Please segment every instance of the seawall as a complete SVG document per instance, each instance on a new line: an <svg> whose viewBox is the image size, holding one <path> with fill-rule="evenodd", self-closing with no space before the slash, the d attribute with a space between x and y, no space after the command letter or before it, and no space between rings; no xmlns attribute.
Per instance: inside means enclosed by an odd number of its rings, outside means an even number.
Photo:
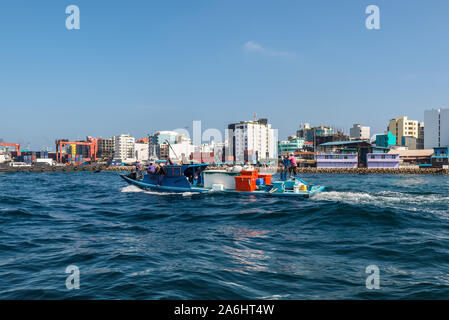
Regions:
<svg viewBox="0 0 449 320"><path fill-rule="evenodd" d="M435 174L444 175L449 174L449 170L445 169L433 168L401 168L397 169L387 168L355 168L351 169L335 168L297 168L297 173L310 173L333 174Z"/></svg>
<svg viewBox="0 0 449 320"><path fill-rule="evenodd" d="M370 168L356 168L352 169L332 168L315 168L307 167L305 168L297 168L297 173L333 174L422 174L445 175L449 174L449 170L445 169L431 168L406 168L392 169ZM43 166L21 167L14 167L4 166L0 167L0 172L74 172L85 171L96 172L101 171L124 172L128 172L136 168L133 166L111 166L107 167L103 165L82 165L78 166L57 166L49 167ZM278 172L281 172L283 169L279 167Z"/></svg>

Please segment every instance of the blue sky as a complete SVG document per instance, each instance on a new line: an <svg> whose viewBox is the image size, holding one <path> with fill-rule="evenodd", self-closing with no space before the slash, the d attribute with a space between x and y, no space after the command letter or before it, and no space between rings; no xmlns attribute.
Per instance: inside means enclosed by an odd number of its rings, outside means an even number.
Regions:
<svg viewBox="0 0 449 320"><path fill-rule="evenodd" d="M80 139L87 135L107 137L121 133L130 133L140 138L156 130L192 127L192 120L201 120L204 128L223 129L228 123L252 118L254 111L261 117L267 117L283 138L295 133L300 122L309 122L313 125L331 125L348 130L355 123L372 126L372 134L384 131L390 118L407 114L411 119L423 120L424 109L449 106L449 18L449 0L418 1L392 0L387 1L327 0L301 1L267 0L198 0L142 1L64 0L28 1L1 1L0 11L0 137L9 142L18 142L36 149L46 146L53 148L55 138ZM381 30L365 29L365 8L371 4L379 5L381 13ZM65 8L72 4L78 5L81 12L81 29L69 31L65 27Z"/></svg>

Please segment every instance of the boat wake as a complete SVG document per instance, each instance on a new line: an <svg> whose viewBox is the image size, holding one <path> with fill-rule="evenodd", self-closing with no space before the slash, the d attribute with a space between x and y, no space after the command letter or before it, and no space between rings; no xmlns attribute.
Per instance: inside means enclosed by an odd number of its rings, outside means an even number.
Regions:
<svg viewBox="0 0 449 320"><path fill-rule="evenodd" d="M143 190L141 189L136 186L132 185L128 185L128 186L121 188L121 190L120 191L124 193L143 193L147 194L164 196L169 195L175 195L190 196L196 193L191 192L185 192L181 193L173 192L162 192Z"/></svg>
<svg viewBox="0 0 449 320"><path fill-rule="evenodd" d="M439 194L425 195L420 195L407 193L382 191L373 193L359 192L348 192L330 191L318 194L314 197L312 199L319 201L340 202L352 205L373 205L378 207L391 208L400 208L415 211L420 211L432 213L447 213L449 209L449 196Z"/></svg>

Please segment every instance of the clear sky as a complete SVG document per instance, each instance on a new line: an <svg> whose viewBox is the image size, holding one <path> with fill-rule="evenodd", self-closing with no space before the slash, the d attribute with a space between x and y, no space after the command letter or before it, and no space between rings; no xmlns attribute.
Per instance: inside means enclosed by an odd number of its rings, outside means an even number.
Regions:
<svg viewBox="0 0 449 320"><path fill-rule="evenodd" d="M9 142L19 142L37 149L47 146L53 149L55 138L81 139L86 136L107 137L124 132L142 138L152 131L192 127L192 120L201 120L204 128L224 129L228 123L252 118L254 111L261 117L267 117L283 138L296 132L300 122L308 122L314 125L333 125L348 131L354 122L372 126L372 134L384 131L390 118L403 115L422 121L425 108L449 106L449 1L373 0L309 0L161 0L155 1L57 0L31 1L15 0L0 2L0 137ZM368 30L365 26L365 8L371 4L380 6L381 30ZM67 30L65 8L70 4L79 5L81 16L81 30Z"/></svg>

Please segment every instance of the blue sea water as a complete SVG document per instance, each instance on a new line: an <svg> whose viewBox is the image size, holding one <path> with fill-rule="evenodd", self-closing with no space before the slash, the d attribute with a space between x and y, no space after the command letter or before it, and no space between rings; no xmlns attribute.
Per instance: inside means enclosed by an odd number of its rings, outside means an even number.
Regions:
<svg viewBox="0 0 449 320"><path fill-rule="evenodd" d="M125 183L116 173L0 173L0 299L295 299L449 299L449 184L446 176L402 175L340 175L306 174L301 177L310 182L327 186L326 192L308 200L221 195L163 194L142 191ZM71 264L80 269L80 289L71 291L66 288L66 268ZM368 290L365 283L368 276L365 268L371 264L379 267L380 286L379 290Z"/></svg>

